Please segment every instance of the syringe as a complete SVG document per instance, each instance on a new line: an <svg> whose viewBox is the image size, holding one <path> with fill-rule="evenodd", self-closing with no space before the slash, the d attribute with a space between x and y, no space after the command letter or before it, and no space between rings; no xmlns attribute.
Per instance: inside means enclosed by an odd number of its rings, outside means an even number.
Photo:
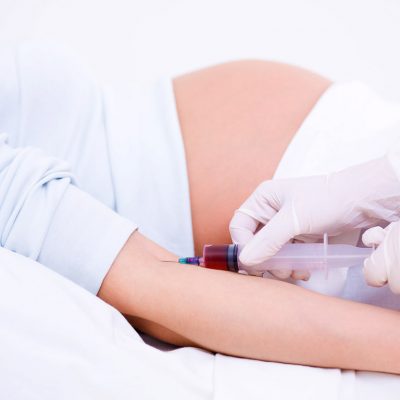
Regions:
<svg viewBox="0 0 400 400"><path fill-rule="evenodd" d="M284 245L278 253L268 260L254 267L259 271L265 271L281 269L306 270L325 270L331 268L342 268L362 265L363 261L372 254L373 248L363 248L345 244L329 244L325 243L292 243ZM179 263L186 264L196 265L207 268L237 272L242 269L242 265L239 260L239 256L242 246L235 244L226 244L222 245L205 245L203 249L203 257L185 257L179 259Z"/></svg>

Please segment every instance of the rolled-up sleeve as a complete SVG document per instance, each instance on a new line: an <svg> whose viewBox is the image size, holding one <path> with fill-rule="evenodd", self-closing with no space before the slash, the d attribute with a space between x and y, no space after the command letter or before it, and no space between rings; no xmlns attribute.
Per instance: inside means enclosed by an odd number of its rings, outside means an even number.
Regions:
<svg viewBox="0 0 400 400"><path fill-rule="evenodd" d="M93 293L97 293L105 276L114 260L132 232L138 227L134 224L123 218L75 186L69 167L64 161L45 155L41 150L34 148L12 148L6 144L6 135L0 134L0 234L1 246L35 260L63 275Z"/></svg>

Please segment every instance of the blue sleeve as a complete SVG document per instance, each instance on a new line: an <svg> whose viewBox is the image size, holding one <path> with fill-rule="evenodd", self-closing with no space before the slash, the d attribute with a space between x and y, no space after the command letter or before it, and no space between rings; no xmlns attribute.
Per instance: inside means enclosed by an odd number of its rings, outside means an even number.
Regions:
<svg viewBox="0 0 400 400"><path fill-rule="evenodd" d="M74 184L68 165L59 159L45 155L41 150L34 148L12 148L6 144L6 137L3 133L0 137L0 236L1 246L33 259L54 270L95 294L99 291L102 282L112 263L130 235L137 227L79 189Z"/></svg>

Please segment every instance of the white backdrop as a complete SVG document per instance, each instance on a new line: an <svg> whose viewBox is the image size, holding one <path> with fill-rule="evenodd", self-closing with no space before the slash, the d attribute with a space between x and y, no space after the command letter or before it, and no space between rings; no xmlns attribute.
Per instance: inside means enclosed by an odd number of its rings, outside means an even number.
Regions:
<svg viewBox="0 0 400 400"><path fill-rule="evenodd" d="M400 52L399 48L400 30L400 1L394 0L181 0L0 0L0 39L15 41L32 38L42 38L58 40L71 46L92 66L96 75L107 82L124 79L140 79L147 80L162 74L177 74L214 63L241 58L260 58L290 62L319 72L337 80L360 79L370 84L387 97L400 101Z"/></svg>

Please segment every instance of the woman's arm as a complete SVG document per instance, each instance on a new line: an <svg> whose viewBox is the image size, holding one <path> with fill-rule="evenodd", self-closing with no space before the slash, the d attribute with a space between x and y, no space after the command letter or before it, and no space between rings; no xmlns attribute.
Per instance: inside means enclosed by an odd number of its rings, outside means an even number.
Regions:
<svg viewBox="0 0 400 400"><path fill-rule="evenodd" d="M136 232L130 238L106 276L99 293L100 297L124 313L150 322L149 334L177 344L196 344L203 348L235 356L315 366L400 373L400 315L394 311L321 295L287 283L231 273L211 270L159 261L163 259L174 260L174 256L160 249ZM140 327L146 332L146 323ZM161 325L159 336L157 325Z"/></svg>
<svg viewBox="0 0 400 400"><path fill-rule="evenodd" d="M166 328L163 326L148 320L124 314L124 316L134 328L149 335L161 340L167 343L172 344L177 346L194 347L202 347L197 344L171 330Z"/></svg>

